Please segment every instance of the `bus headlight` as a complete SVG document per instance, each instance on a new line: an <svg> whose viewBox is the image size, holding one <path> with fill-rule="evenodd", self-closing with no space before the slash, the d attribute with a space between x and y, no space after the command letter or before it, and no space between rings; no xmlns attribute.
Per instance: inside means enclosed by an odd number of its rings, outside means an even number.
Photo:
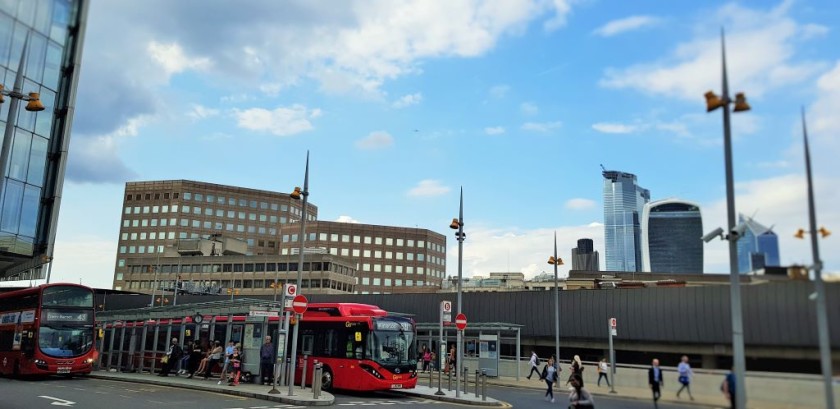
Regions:
<svg viewBox="0 0 840 409"><path fill-rule="evenodd" d="M48 366L46 362L42 360L38 359L36 359L33 361L38 369L47 370L48 368Z"/></svg>
<svg viewBox="0 0 840 409"><path fill-rule="evenodd" d="M93 358L89 358L84 361L86 365L92 365L94 361L94 359Z"/></svg>
<svg viewBox="0 0 840 409"><path fill-rule="evenodd" d="M368 365L367 365L362 364L358 366L378 379L385 379L377 370L372 367Z"/></svg>

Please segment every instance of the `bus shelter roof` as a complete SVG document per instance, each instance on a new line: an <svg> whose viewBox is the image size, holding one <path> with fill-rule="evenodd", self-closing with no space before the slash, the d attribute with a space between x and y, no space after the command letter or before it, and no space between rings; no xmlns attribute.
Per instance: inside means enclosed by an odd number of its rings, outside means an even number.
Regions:
<svg viewBox="0 0 840 409"><path fill-rule="evenodd" d="M490 332L501 331L519 331L524 325L511 323L495 322L481 322L479 323L469 323L465 330L470 331L486 331ZM440 329L440 323L435 322L433 323L417 323L416 326L418 331L436 331ZM455 326L453 325L444 326L444 331L451 331L456 330Z"/></svg>
<svg viewBox="0 0 840 409"><path fill-rule="evenodd" d="M101 322L122 321L131 321L148 319L173 318L192 316L196 314L209 315L242 315L254 310L283 312L281 303L268 300L245 298L238 299L206 302L167 306L146 307L129 310L105 311L96 313L96 320Z"/></svg>

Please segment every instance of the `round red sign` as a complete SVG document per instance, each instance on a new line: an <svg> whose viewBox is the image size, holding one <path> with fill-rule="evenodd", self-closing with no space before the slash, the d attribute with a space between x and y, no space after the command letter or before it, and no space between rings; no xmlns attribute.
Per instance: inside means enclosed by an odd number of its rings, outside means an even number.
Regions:
<svg viewBox="0 0 840 409"><path fill-rule="evenodd" d="M304 314L307 309L307 305L308 301L306 297L302 295L298 295L293 298L292 304L292 308L295 313L300 314Z"/></svg>
<svg viewBox="0 0 840 409"><path fill-rule="evenodd" d="M459 313L456 317L455 321L456 327L459 330L463 330L466 328L467 324L467 319L465 314L461 313Z"/></svg>

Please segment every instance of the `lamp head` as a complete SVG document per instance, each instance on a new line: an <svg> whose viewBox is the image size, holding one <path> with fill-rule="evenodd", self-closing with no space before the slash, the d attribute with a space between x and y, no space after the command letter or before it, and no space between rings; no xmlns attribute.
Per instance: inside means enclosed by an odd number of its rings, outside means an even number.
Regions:
<svg viewBox="0 0 840 409"><path fill-rule="evenodd" d="M29 101L25 108L25 110L32 112L36 112L43 111L45 108L43 104L40 100L39 93L31 92L29 94Z"/></svg>
<svg viewBox="0 0 840 409"><path fill-rule="evenodd" d="M804 239L805 231L805 230L801 228L799 229L798 229L794 235L794 237L800 239Z"/></svg>
<svg viewBox="0 0 840 409"><path fill-rule="evenodd" d="M822 238L825 238L832 234L831 233L829 230L824 227L820 227L818 231L820 234Z"/></svg>
<svg viewBox="0 0 840 409"><path fill-rule="evenodd" d="M457 218L453 218L451 225L450 223L450 228L455 230L459 229L460 225L459 221Z"/></svg>
<svg viewBox="0 0 840 409"><path fill-rule="evenodd" d="M296 200L300 200L301 196L301 188L299 187L295 187L294 190L290 195L291 198Z"/></svg>
<svg viewBox="0 0 840 409"><path fill-rule="evenodd" d="M564 264L562 258L557 258L556 260L554 256L550 256L548 262L548 264L555 265L562 265Z"/></svg>
<svg viewBox="0 0 840 409"><path fill-rule="evenodd" d="M740 112L747 111L751 109L750 105L748 104L744 93L736 93L734 107L733 112Z"/></svg>
<svg viewBox="0 0 840 409"><path fill-rule="evenodd" d="M711 91L705 93L707 105L707 112L710 112L725 105L723 100Z"/></svg>

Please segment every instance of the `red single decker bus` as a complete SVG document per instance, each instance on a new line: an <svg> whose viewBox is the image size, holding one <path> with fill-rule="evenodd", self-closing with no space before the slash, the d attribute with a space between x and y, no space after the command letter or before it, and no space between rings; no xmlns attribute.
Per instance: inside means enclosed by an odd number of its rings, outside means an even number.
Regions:
<svg viewBox="0 0 840 409"><path fill-rule="evenodd" d="M41 375L60 374L70 376L76 374L90 374L97 353L94 347L94 294L91 288L73 284L46 284L36 287L0 294L0 375Z"/></svg>
<svg viewBox="0 0 840 409"><path fill-rule="evenodd" d="M315 361L323 363L322 388L326 390L336 389L366 391L415 388L417 381L417 365L415 345L416 329L413 319L402 316L391 315L377 306L351 303L311 303L299 323L299 348L296 380L300 381L303 354L309 356L307 364L307 384L312 382L313 365Z"/></svg>

